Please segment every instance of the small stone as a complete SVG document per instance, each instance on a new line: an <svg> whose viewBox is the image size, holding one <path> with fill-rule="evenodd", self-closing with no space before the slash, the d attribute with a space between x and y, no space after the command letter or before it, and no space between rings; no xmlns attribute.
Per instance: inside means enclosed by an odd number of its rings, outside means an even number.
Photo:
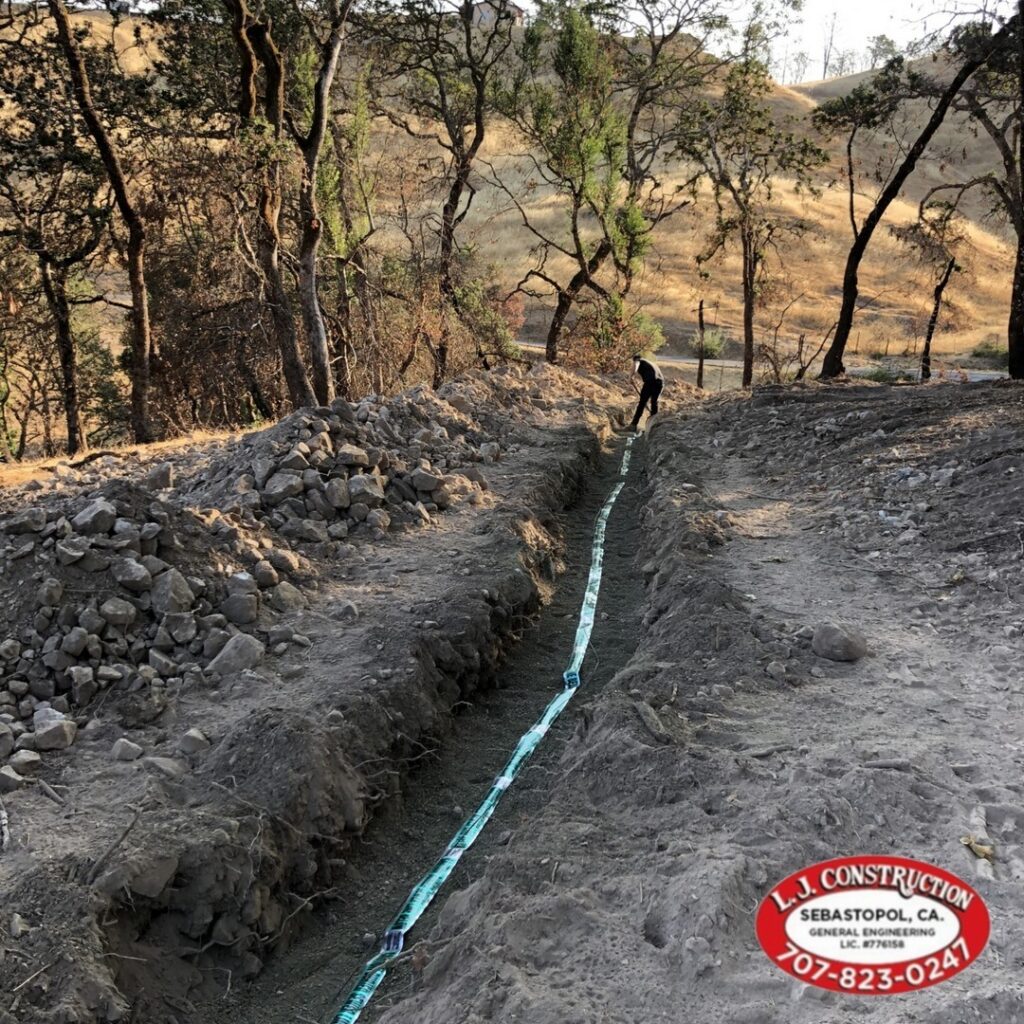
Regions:
<svg viewBox="0 0 1024 1024"><path fill-rule="evenodd" d="M345 509L349 507L351 503L351 497L348 482L342 479L335 478L328 481L325 488L325 498L332 507L336 509Z"/></svg>
<svg viewBox="0 0 1024 1024"><path fill-rule="evenodd" d="M264 589L270 588L276 586L280 580L278 572L268 560L260 560L253 568L253 576L259 588Z"/></svg>
<svg viewBox="0 0 1024 1024"><path fill-rule="evenodd" d="M359 502L369 507L377 507L384 503L385 497L380 478L369 474L360 474L350 478L348 484L350 496L353 503Z"/></svg>
<svg viewBox="0 0 1024 1024"><path fill-rule="evenodd" d="M500 445L496 442L486 442L480 446L479 451L482 459L486 462L497 462L500 456Z"/></svg>
<svg viewBox="0 0 1024 1024"><path fill-rule="evenodd" d="M117 511L113 504L104 499L96 499L88 505L71 520L72 526L76 532L89 535L110 533L117 518Z"/></svg>
<svg viewBox="0 0 1024 1024"><path fill-rule="evenodd" d="M36 598L39 605L45 607L55 607L60 604L64 590L63 585L59 580L52 578L47 578L40 586L37 591Z"/></svg>
<svg viewBox="0 0 1024 1024"><path fill-rule="evenodd" d="M67 671L72 680L72 698L75 704L80 707L89 703L98 691L99 687L94 678L94 670L87 666L74 666Z"/></svg>
<svg viewBox="0 0 1024 1024"><path fill-rule="evenodd" d="M14 753L11 757L9 763L12 768L21 775L33 775L42 768L42 760L38 753L31 750L23 749Z"/></svg>
<svg viewBox="0 0 1024 1024"><path fill-rule="evenodd" d="M420 468L414 471L411 475L411 481L412 485L416 490L429 493L433 491L442 484L442 477L434 474L424 469Z"/></svg>
<svg viewBox="0 0 1024 1024"><path fill-rule="evenodd" d="M12 637L4 640L0 645L0 659L7 661L13 661L20 657L22 650L21 645L17 640Z"/></svg>
<svg viewBox="0 0 1024 1024"><path fill-rule="evenodd" d="M367 516L366 521L369 526L383 531L387 531L391 523L391 518L385 510L381 509L372 509Z"/></svg>
<svg viewBox="0 0 1024 1024"><path fill-rule="evenodd" d="M194 595L183 575L174 568L169 568L154 579L151 595L151 605L154 612L161 617L170 612L178 612L190 610L194 600Z"/></svg>
<svg viewBox="0 0 1024 1024"><path fill-rule="evenodd" d="M830 623L823 623L816 628L812 640L812 650L820 657L835 661L846 662L856 661L869 653L866 641L862 634L848 627L843 627Z"/></svg>
<svg viewBox="0 0 1024 1024"><path fill-rule="evenodd" d="M190 612L172 612L165 615L161 625L176 643L183 645L188 643L198 635L198 627L196 616Z"/></svg>
<svg viewBox="0 0 1024 1024"><path fill-rule="evenodd" d="M270 505L275 506L290 498L300 496L304 491L304 485L300 476L290 473L276 473L267 481L263 491L264 500Z"/></svg>
<svg viewBox="0 0 1024 1024"><path fill-rule="evenodd" d="M150 488L160 490L168 489L174 486L175 473L174 466L170 463L164 463L150 469L146 476L145 481L146 485Z"/></svg>
<svg viewBox="0 0 1024 1024"><path fill-rule="evenodd" d="M124 737L120 737L113 745L111 753L114 758L119 761L134 761L143 755L143 748L139 745Z"/></svg>
<svg viewBox="0 0 1024 1024"><path fill-rule="evenodd" d="M85 649L88 642L89 636L88 632L80 626L76 626L70 630L61 642L61 650L73 657L79 657Z"/></svg>
<svg viewBox="0 0 1024 1024"><path fill-rule="evenodd" d="M269 602L274 609L282 613L294 611L304 608L306 604L305 598L300 590L287 581L283 581L267 593Z"/></svg>
<svg viewBox="0 0 1024 1024"><path fill-rule="evenodd" d="M785 678L787 673L785 664L779 661L775 660L767 664L765 670L767 675L776 680L781 680Z"/></svg>
<svg viewBox="0 0 1024 1024"><path fill-rule="evenodd" d="M40 533L47 525L47 514L45 510L40 508L29 508L13 516L8 522L6 528L9 533L17 535L29 533Z"/></svg>
<svg viewBox="0 0 1024 1024"><path fill-rule="evenodd" d="M363 449L351 444L345 444L340 446L336 454L336 460L339 465L365 467L369 466L369 458L366 451Z"/></svg>
<svg viewBox="0 0 1024 1024"><path fill-rule="evenodd" d="M175 676L178 671L178 666L174 659L163 652L154 648L150 648L148 655L148 664L163 678L169 678Z"/></svg>
<svg viewBox="0 0 1024 1024"><path fill-rule="evenodd" d="M220 604L219 609L229 621L238 625L243 625L255 622L258 616L259 606L259 598L254 594L232 594Z"/></svg>
<svg viewBox="0 0 1024 1024"><path fill-rule="evenodd" d="M20 939L30 932L30 926L24 917L17 913L13 913L9 927L9 933L13 939Z"/></svg>
<svg viewBox="0 0 1024 1024"><path fill-rule="evenodd" d="M73 564L82 559L89 547L89 541L85 538L76 535L72 535L57 542L55 546L55 551L58 562L63 565Z"/></svg>
<svg viewBox="0 0 1024 1024"><path fill-rule="evenodd" d="M13 730L6 724L0 722L0 759L8 757L14 749L15 745L15 736Z"/></svg>
<svg viewBox="0 0 1024 1024"><path fill-rule="evenodd" d="M231 575L228 579L226 584L228 593L232 595L240 594L245 595L255 595L258 591L258 584L252 575L247 572L238 572Z"/></svg>
<svg viewBox="0 0 1024 1024"><path fill-rule="evenodd" d="M197 728L192 728L185 733L180 740L178 745L180 750L184 753L189 754L194 754L209 748L211 745L210 740L206 737L204 733Z"/></svg>
<svg viewBox="0 0 1024 1024"><path fill-rule="evenodd" d="M137 614L136 608L129 602L118 598L110 598L102 604L99 610L102 617L112 625L123 627L132 624Z"/></svg>
<svg viewBox="0 0 1024 1024"><path fill-rule="evenodd" d="M36 750L46 751L66 749L72 745L77 733L77 724L71 719L61 718L49 722L41 727L37 725L35 730Z"/></svg>
<svg viewBox="0 0 1024 1024"><path fill-rule="evenodd" d="M153 579L149 570L139 561L126 558L116 560L111 567L111 572L117 582L126 589L136 593L140 593L151 589L153 585Z"/></svg>
<svg viewBox="0 0 1024 1024"><path fill-rule="evenodd" d="M231 675L252 668L262 660L266 649L259 640L247 634L239 634L230 638L219 653L209 664L209 670L224 676Z"/></svg>
<svg viewBox="0 0 1024 1024"><path fill-rule="evenodd" d="M338 606L331 614L331 617L339 621L344 621L355 622L359 617L359 613L357 605L351 601L343 601Z"/></svg>
<svg viewBox="0 0 1024 1024"><path fill-rule="evenodd" d="M143 763L168 779L177 780L183 777L188 771L188 765L180 759L155 756L145 758Z"/></svg>
<svg viewBox="0 0 1024 1024"><path fill-rule="evenodd" d="M15 791L23 785L25 780L14 768L8 765L0 769L0 794L10 793Z"/></svg>

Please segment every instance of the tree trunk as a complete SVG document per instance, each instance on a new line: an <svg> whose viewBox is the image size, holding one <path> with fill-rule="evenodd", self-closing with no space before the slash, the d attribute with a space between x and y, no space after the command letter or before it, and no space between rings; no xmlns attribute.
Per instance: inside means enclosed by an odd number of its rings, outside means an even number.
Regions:
<svg viewBox="0 0 1024 1024"><path fill-rule="evenodd" d="M704 308L704 299L700 298L698 306L698 365L696 383L697 389L703 389L705 349L705 331Z"/></svg>
<svg viewBox="0 0 1024 1024"><path fill-rule="evenodd" d="M318 404L300 350L292 306L280 267L280 222L282 202L281 158L274 154L263 169L263 180L258 212L257 253L276 339L282 362L282 369L293 408ZM233 19L233 35L241 61L239 113L243 122L254 122L257 117L258 93L257 89L258 67L263 66L266 79L264 99L265 114L273 132L275 147L278 151L283 134L285 94L284 69L280 52L272 38L270 21L254 19L244 0L222 0Z"/></svg>
<svg viewBox="0 0 1024 1024"><path fill-rule="evenodd" d="M559 291L556 308L549 326L546 342L546 360L554 364L558 363L560 342L568 314L582 290L611 253L611 244L605 239L601 240L585 267L581 267L573 276L567 286Z"/></svg>
<svg viewBox="0 0 1024 1024"><path fill-rule="evenodd" d="M742 379L741 386L747 389L752 384L754 349L754 317L757 259L752 240L744 233L742 244L743 335L744 339Z"/></svg>
<svg viewBox="0 0 1024 1024"><path fill-rule="evenodd" d="M313 389L320 404L327 405L335 396L330 346L318 296L317 271L317 255L323 232L319 216L316 191L319 162L330 114L330 97L336 73L343 36L344 19L348 8L347 2L343 7L336 5L330 34L322 50L320 68L314 92L314 103L309 132L300 142L303 159L303 170L299 200L299 214L302 227L299 256L299 284L300 304L307 341L310 347Z"/></svg>
<svg viewBox="0 0 1024 1024"><path fill-rule="evenodd" d="M955 258L950 258L939 281L934 290L934 303L927 327L922 353L921 368L921 381L928 380L931 376L931 344L938 320L944 291L956 266Z"/></svg>
<svg viewBox="0 0 1024 1024"><path fill-rule="evenodd" d="M1019 236L1014 268L1008 326L1009 375L1014 379L1024 378L1024 236Z"/></svg>
<svg viewBox="0 0 1024 1024"><path fill-rule="evenodd" d="M935 133L941 125L949 108L962 87L975 71L983 65L992 51L1009 34L1010 22L992 37L986 49L978 55L966 60L941 94L928 121L910 148L867 216L857 235L849 253L844 273L842 302L835 336L823 363L820 379L829 379L845 372L843 357L853 321L858 297L858 269L873 234L888 208L897 197Z"/></svg>
<svg viewBox="0 0 1024 1024"><path fill-rule="evenodd" d="M129 235L127 251L129 278L132 298L131 419L134 441L144 443L153 440L149 410L150 362L152 349L151 334L145 278L145 225L133 201L119 156L107 131L99 117L93 101L88 74L63 0L48 0L48 7L56 25L59 44L68 65L76 102L104 165L120 213L128 229Z"/></svg>
<svg viewBox="0 0 1024 1024"><path fill-rule="evenodd" d="M1008 330L1008 366L1011 379L1024 379L1024 234L1018 231ZM1018 112L1024 111L1024 0L1017 0L1017 36ZM1017 129L1018 152L1017 156L1018 188L1020 188L1020 174L1024 172L1024 133L1018 124ZM1024 200L1024 195L1019 195L1020 199Z"/></svg>
<svg viewBox="0 0 1024 1024"><path fill-rule="evenodd" d="M85 435L83 427L78 384L77 355L72 331L70 306L67 297L67 284L66 271L53 267L44 259L39 260L44 294L53 317L61 374L62 394L65 411L67 438L66 450L68 455L74 455L85 446Z"/></svg>

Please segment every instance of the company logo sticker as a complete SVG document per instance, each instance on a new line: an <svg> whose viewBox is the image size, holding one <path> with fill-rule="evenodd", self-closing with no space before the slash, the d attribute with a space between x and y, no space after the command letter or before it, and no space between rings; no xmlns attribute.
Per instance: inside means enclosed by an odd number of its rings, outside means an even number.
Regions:
<svg viewBox="0 0 1024 1024"><path fill-rule="evenodd" d="M775 965L801 981L829 990L861 995L885 995L911 992L949 979L968 967L982 952L990 935L990 917L981 896L969 885L949 872L924 862L893 856L860 856L824 861L792 874L773 887L759 907L755 924L759 943Z"/></svg>

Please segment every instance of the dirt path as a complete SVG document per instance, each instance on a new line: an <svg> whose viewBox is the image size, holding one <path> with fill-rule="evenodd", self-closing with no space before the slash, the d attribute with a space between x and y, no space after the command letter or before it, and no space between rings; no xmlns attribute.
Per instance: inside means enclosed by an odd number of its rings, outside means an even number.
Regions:
<svg viewBox="0 0 1024 1024"><path fill-rule="evenodd" d="M251 988L200 1007L196 1019L263 1024L327 1020L343 999L362 964L379 944L380 934L418 878L432 864L452 834L480 800L515 743L555 693L570 654L591 555L592 532L597 513L617 479L621 443L606 452L582 499L561 518L567 570L557 581L553 599L524 635L500 674L500 686L465 707L439 749L424 750L423 762L412 774L402 796L379 814L349 864L348 879L328 908L313 915L302 937L291 949L274 958ZM594 641L583 670L587 687L602 687L629 659L636 639L643 588L634 571L642 466L638 460L610 518L606 545L607 555ZM561 751L585 710L586 695L581 694L557 723L512 788L474 848L464 857L447 888L454 891L471 883L497 850L516 850L537 810L546 802ZM362 1019L371 1021L410 989L409 971L398 968ZM430 932L444 895L416 928L414 941Z"/></svg>
<svg viewBox="0 0 1024 1024"><path fill-rule="evenodd" d="M920 438L935 420L964 422L968 411L939 402L923 409L895 394L868 396L885 428L877 438L855 407L849 437L873 454L819 463L806 438L814 421L855 396L820 396L820 404L776 415L762 408L722 402L658 428L648 453L649 492L640 515L646 586L639 645L626 665L598 691L563 752L521 845L495 852L478 877L448 899L427 939L428 958L381 1020L387 1024L518 1021L540 1024L675 1022L699 1005L702 1020L735 1024L821 1024L866 1018L889 1024L980 1020L1024 1021L1021 986L1024 892L1024 737L1019 645L994 642L1018 635L1019 611L999 566L967 577L937 547L963 529L932 487L911 496L918 532L932 548L929 558L877 512L895 517L887 459L898 456L915 473L956 455L966 482L977 457L950 447L912 450L891 434ZM753 912L772 882L818 859L867 852L901 854L936 863L974 882L991 910L994 937L979 963L952 980L906 997L874 1000L841 996L799 984L770 965L754 939ZM865 632L873 655L849 665L818 658L810 651L809 629L837 619ZM970 832L995 841L996 866L977 860L959 841ZM986 499L977 488L957 497L968 518L983 521ZM822 432L833 449L846 440L832 429Z"/></svg>

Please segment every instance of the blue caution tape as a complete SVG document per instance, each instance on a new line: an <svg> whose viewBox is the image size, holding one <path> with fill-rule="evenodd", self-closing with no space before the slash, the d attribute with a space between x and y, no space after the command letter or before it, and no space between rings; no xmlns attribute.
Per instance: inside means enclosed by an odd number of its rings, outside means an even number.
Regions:
<svg viewBox="0 0 1024 1024"><path fill-rule="evenodd" d="M386 976L388 965L402 953L405 937L426 910L439 890L454 870L463 853L471 847L492 815L503 793L508 789L551 726L575 694L581 683L580 671L590 642L602 576L605 535L610 513L624 485L631 458L631 448L636 436L629 436L621 462L618 481L598 514L592 546L592 560L569 665L563 675L563 687L547 706L539 719L520 739L506 765L473 815L463 824L434 865L414 887L403 906L387 928L381 948L364 966L358 979L341 1009L333 1019L333 1024L354 1024Z"/></svg>

